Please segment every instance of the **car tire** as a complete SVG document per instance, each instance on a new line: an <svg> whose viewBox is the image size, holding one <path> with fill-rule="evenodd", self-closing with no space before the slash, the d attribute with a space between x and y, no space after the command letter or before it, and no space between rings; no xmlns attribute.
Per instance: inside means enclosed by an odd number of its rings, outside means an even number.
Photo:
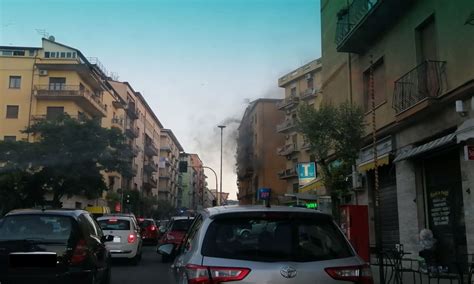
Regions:
<svg viewBox="0 0 474 284"><path fill-rule="evenodd" d="M244 239L248 239L250 236L250 232L248 231L243 231L241 234L241 238Z"/></svg>

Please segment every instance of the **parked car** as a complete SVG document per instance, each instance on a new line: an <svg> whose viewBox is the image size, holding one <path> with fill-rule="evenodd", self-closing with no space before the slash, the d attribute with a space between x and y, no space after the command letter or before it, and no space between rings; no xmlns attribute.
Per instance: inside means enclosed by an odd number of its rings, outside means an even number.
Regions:
<svg viewBox="0 0 474 284"><path fill-rule="evenodd" d="M110 251L112 258L118 258L127 259L134 265L138 264L142 256L142 241L139 227L131 216L124 216L110 215L108 216L99 217L97 220L102 230L113 237L112 241L107 243L107 247Z"/></svg>
<svg viewBox="0 0 474 284"><path fill-rule="evenodd" d="M219 283L234 281L238 283L270 283L274 284L287 283L349 283L373 283L369 266L357 256L353 248L330 216L314 210L285 207L239 206L241 207L219 207L209 208L199 213L189 230L181 246L170 243L162 245L157 249L162 255L171 255L177 251L177 256L172 266L177 283ZM257 237L242 239L238 232L252 224L266 222L268 230L262 228Z"/></svg>
<svg viewBox="0 0 474 284"><path fill-rule="evenodd" d="M185 235L194 219L194 217L188 217L181 216L177 217L172 217L167 227L166 231L163 235L160 240L160 244L172 244L176 247L180 245ZM162 254L162 261L167 262L173 255Z"/></svg>
<svg viewBox="0 0 474 284"><path fill-rule="evenodd" d="M58 210L23 209L13 211L4 216L0 224L0 283L74 283L103 284L110 283L111 273L110 254L106 247L106 243L112 240L111 236L104 235L100 227L87 211L81 210Z"/></svg>
<svg viewBox="0 0 474 284"><path fill-rule="evenodd" d="M141 229L141 233L143 242L146 243L150 243L154 245L157 245L158 241L158 229L156 224L154 220L153 219L149 219L139 218L139 225Z"/></svg>

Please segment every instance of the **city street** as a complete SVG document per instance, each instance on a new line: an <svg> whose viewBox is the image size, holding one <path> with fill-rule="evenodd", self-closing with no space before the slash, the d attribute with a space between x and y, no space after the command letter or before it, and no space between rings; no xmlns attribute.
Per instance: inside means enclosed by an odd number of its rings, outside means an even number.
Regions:
<svg viewBox="0 0 474 284"><path fill-rule="evenodd" d="M112 284L128 284L137 283L144 284L153 283L168 284L173 283L169 269L170 263L162 263L160 255L155 252L156 246L145 246L143 252L142 260L136 267L124 261L114 260L112 270Z"/></svg>

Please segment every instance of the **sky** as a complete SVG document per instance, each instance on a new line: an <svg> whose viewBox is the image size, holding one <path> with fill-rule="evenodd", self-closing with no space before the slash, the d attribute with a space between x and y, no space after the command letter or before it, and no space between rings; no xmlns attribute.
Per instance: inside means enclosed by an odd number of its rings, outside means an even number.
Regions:
<svg viewBox="0 0 474 284"><path fill-rule="evenodd" d="M278 78L310 61L321 56L320 0L84 0L0 0L0 45L27 46L41 47L41 30L55 37L56 41L76 48L89 57L97 57L107 70L116 73L120 81L128 81L136 91L140 91L165 127L172 129L186 152L199 154L205 166L213 167L219 175L220 159L220 131L217 126L223 124L227 126L223 132L223 191L231 193L229 198L236 199L237 190L235 168L236 137L238 124L249 101L262 97L283 99L285 91L277 86ZM206 170L210 189L215 188L213 173Z"/></svg>

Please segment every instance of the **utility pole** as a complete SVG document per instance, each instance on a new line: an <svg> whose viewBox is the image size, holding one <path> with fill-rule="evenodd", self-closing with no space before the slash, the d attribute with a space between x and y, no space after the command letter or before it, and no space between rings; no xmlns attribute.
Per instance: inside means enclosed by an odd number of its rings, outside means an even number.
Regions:
<svg viewBox="0 0 474 284"><path fill-rule="evenodd" d="M218 205L221 206L222 204L222 199L221 201L222 195L222 172L223 150L223 129L227 126L221 125L217 126L220 128L221 132L221 140L220 157L220 193L218 193Z"/></svg>

